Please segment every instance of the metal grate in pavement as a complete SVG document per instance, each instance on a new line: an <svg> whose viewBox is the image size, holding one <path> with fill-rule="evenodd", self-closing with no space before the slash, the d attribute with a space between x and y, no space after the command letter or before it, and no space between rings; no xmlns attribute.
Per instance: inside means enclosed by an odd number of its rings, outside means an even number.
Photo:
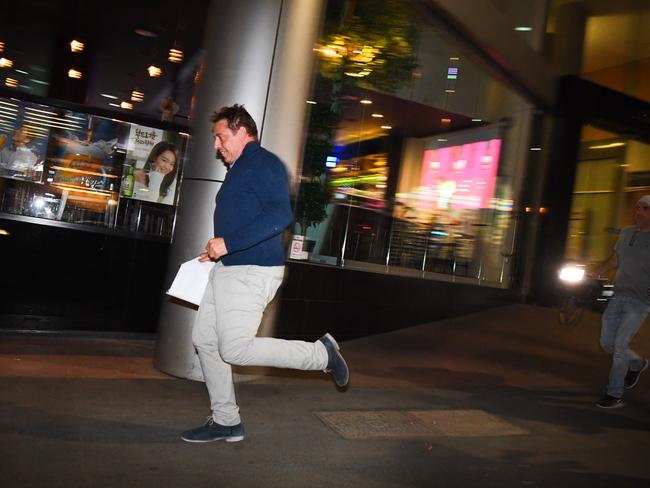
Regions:
<svg viewBox="0 0 650 488"><path fill-rule="evenodd" d="M385 439L419 437L476 437L526 435L530 432L501 418L481 410L421 410L415 411L383 410L381 411L320 411L314 412L323 422L344 438L352 440L371 439Z"/></svg>
<svg viewBox="0 0 650 488"><path fill-rule="evenodd" d="M353 440L364 439L399 438L417 437L430 435L430 430L417 419L411 416L406 411L331 411L329 412L314 412L321 420L344 438Z"/></svg>

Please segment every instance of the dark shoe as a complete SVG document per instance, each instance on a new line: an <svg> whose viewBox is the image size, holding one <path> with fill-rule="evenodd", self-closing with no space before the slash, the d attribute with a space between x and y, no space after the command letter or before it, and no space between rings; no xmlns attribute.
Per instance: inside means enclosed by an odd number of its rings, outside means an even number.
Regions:
<svg viewBox="0 0 650 488"><path fill-rule="evenodd" d="M605 395L595 404L597 407L605 409L611 409L621 407L623 407L625 404L624 400L621 398L614 397L610 395Z"/></svg>
<svg viewBox="0 0 650 488"><path fill-rule="evenodd" d="M328 333L319 339L324 345L326 347L328 355L328 363L325 372L327 373L331 373L337 386L344 387L349 382L349 370L347 365L339 350L339 345L331 335Z"/></svg>
<svg viewBox="0 0 650 488"><path fill-rule="evenodd" d="M204 425L184 432L182 433L181 437L185 442L200 443L205 443L220 440L224 440L227 442L237 442L244 439L244 432L242 423L232 426L224 426L216 423L210 415Z"/></svg>
<svg viewBox="0 0 650 488"><path fill-rule="evenodd" d="M638 371L630 371L626 374L624 386L626 389L630 389L636 386L642 373L647 369L650 363L647 358L646 360L645 358L643 367Z"/></svg>

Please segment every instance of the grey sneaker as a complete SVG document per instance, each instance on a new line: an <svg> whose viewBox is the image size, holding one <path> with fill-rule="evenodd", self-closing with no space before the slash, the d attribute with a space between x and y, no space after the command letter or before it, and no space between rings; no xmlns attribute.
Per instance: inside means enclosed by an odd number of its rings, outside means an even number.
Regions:
<svg viewBox="0 0 650 488"><path fill-rule="evenodd" d="M183 432L181 437L185 442L200 443L205 443L220 440L224 440L227 442L237 442L244 439L244 431L242 423L232 426L224 426L217 423L213 420L212 416L209 416L205 424L199 427Z"/></svg>
<svg viewBox="0 0 650 488"><path fill-rule="evenodd" d="M605 395L595 404L598 408L609 409L617 408L625 406L625 401L621 398L614 397L610 395Z"/></svg>
<svg viewBox="0 0 650 488"><path fill-rule="evenodd" d="M328 333L319 339L324 345L326 347L328 355L328 363L325 372L332 374L332 375L337 386L342 387L346 386L349 380L349 369L344 359L339 351L340 347L333 337Z"/></svg>
<svg viewBox="0 0 650 488"><path fill-rule="evenodd" d="M644 364L639 371L630 371L626 374L624 386L626 389L630 389L636 386L642 373L647 369L650 363L648 359L644 359Z"/></svg>

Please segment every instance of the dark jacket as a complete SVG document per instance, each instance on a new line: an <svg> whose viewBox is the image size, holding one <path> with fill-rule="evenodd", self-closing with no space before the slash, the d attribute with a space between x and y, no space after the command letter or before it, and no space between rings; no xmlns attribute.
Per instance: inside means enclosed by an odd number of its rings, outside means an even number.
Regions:
<svg viewBox="0 0 650 488"><path fill-rule="evenodd" d="M224 238L228 254L221 259L224 265L244 265L277 266L284 264L285 254L282 242L282 233L292 220L287 173L283 163L275 155L263 148L256 142L248 142L240 156L231 167L216 197L216 207L214 213L214 236Z"/></svg>

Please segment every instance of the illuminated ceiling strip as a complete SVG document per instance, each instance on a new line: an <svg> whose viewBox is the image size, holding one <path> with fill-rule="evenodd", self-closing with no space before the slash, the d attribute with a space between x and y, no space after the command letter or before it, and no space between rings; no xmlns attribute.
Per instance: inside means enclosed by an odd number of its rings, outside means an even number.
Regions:
<svg viewBox="0 0 650 488"><path fill-rule="evenodd" d="M0 110L5 111L11 112L14 113L18 113L18 109L12 108L8 106L0 106Z"/></svg>
<svg viewBox="0 0 650 488"><path fill-rule="evenodd" d="M26 116L25 119L32 123L37 125L54 127L71 129L76 130L80 130L84 128L82 126L74 125L68 123L57 121L50 121L30 118Z"/></svg>
<svg viewBox="0 0 650 488"><path fill-rule="evenodd" d="M12 120L16 120L16 114L6 113L4 113L1 109L0 112L0 117L8 118Z"/></svg>
<svg viewBox="0 0 650 488"><path fill-rule="evenodd" d="M45 115L35 114L25 114L25 118L30 118L33 120L39 120L52 121L56 122L76 125L82 128L82 125L77 122L68 120L64 118L60 117L53 117Z"/></svg>
<svg viewBox="0 0 650 488"><path fill-rule="evenodd" d="M37 126L35 126L30 123L26 123L25 122L24 127L30 128L34 130L41 131L45 133L46 133L50 130L48 129L43 127Z"/></svg>
<svg viewBox="0 0 650 488"><path fill-rule="evenodd" d="M0 101L0 105L8 105L8 106L17 108L19 105L13 103L2 101Z"/></svg>
<svg viewBox="0 0 650 488"><path fill-rule="evenodd" d="M31 112L35 112L57 116L60 115L54 112L37 109L30 107L25 107L25 110Z"/></svg>
<svg viewBox="0 0 650 488"><path fill-rule="evenodd" d="M73 116L74 115L65 114L65 118L66 117L83 121L86 121L87 119L88 118Z"/></svg>
<svg viewBox="0 0 650 488"><path fill-rule="evenodd" d="M66 126L62 126L54 124L40 124L32 122L23 124L27 127L31 127L36 130L41 130L46 131L50 128L62 129L74 131L78 131L81 130L77 128L73 128Z"/></svg>

